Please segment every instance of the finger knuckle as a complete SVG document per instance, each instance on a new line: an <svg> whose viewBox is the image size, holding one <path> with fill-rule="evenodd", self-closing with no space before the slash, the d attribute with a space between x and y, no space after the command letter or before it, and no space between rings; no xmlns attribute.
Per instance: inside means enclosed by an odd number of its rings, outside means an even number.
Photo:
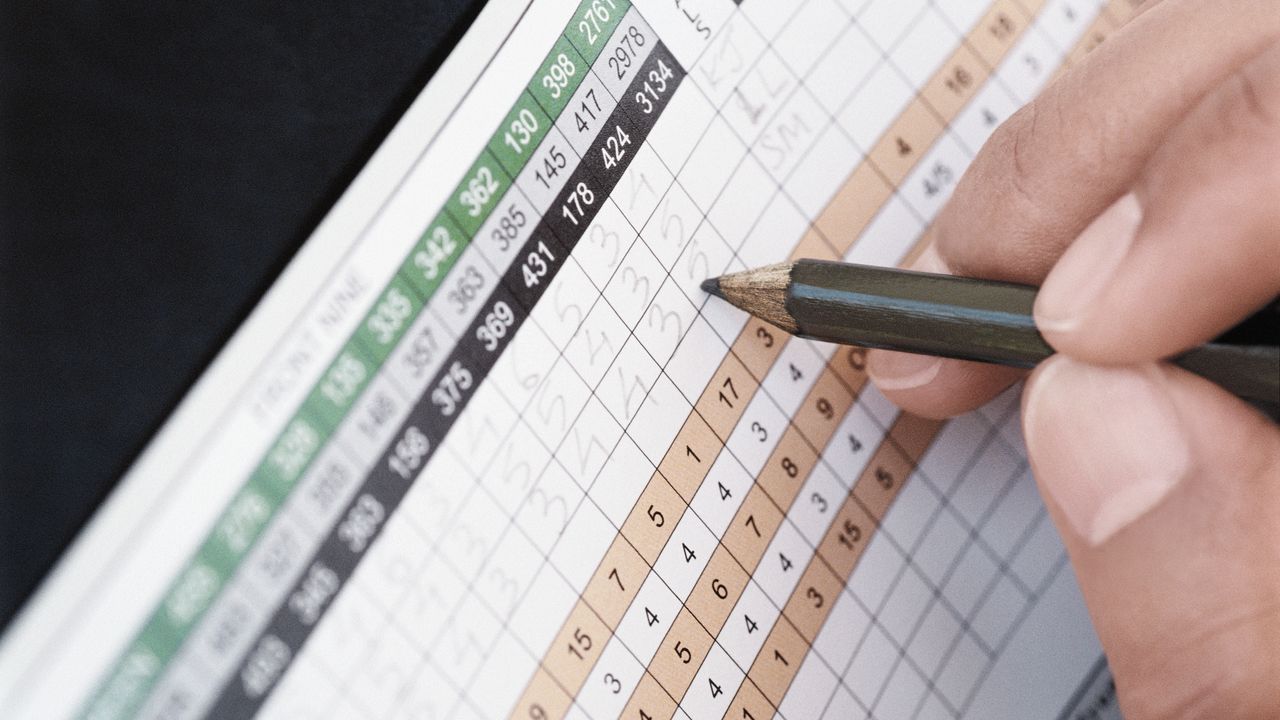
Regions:
<svg viewBox="0 0 1280 720"><path fill-rule="evenodd" d="M1240 99L1239 103L1249 121L1269 129L1275 128L1280 119L1280 93L1276 92L1275 81L1280 80L1280 76L1269 78L1261 77L1262 69L1250 65L1234 76L1236 87L1236 94Z"/></svg>
<svg viewBox="0 0 1280 720"><path fill-rule="evenodd" d="M1046 190L1061 187L1063 180L1072 183L1091 183L1119 172L1127 159L1125 151L1133 143L1127 138L1125 114L1121 109L1099 107L1080 98L1076 83L1052 87L1039 98L1019 111L1020 121L1009 125L1006 142L1010 161L1007 180L1010 192L1043 209L1054 207L1053 198L1046 196Z"/></svg>
<svg viewBox="0 0 1280 720"><path fill-rule="evenodd" d="M1280 79L1280 74L1270 77L1264 77L1264 68L1254 65L1249 65L1229 77L1224 88L1224 98L1219 106L1220 120L1219 126L1224 133L1237 136L1242 133L1254 136L1274 136L1280 124L1280 91L1276 88Z"/></svg>
<svg viewBox="0 0 1280 720"><path fill-rule="evenodd" d="M1225 82L1218 101L1214 105L1211 124L1205 129L1207 146L1238 147L1246 167L1253 169L1253 187L1259 194L1270 196L1280 189L1280 163L1275 160L1280 154L1280 41L1266 52L1230 76Z"/></svg>
<svg viewBox="0 0 1280 720"><path fill-rule="evenodd" d="M1032 206L1039 204L1046 169L1043 154L1036 151L1045 130L1045 106L1051 102L1049 96L1023 106L1009 121L997 131L1001 133L998 146L1005 149L1008 158L1007 169L1002 178L1012 196Z"/></svg>
<svg viewBox="0 0 1280 720"><path fill-rule="evenodd" d="M1206 122L1202 123L1203 141L1211 143L1252 142L1271 142L1280 137L1280 43L1275 43L1269 49L1225 78L1217 90L1206 98L1202 106Z"/></svg>
<svg viewBox="0 0 1280 720"><path fill-rule="evenodd" d="M1053 204L1045 171L1050 164L1039 157L1037 134L1043 126L1039 118L1042 113L1038 101L1019 110L995 131L982 149L937 223L938 250L953 271L962 274L989 274L1000 269L988 266L998 260L1001 267L1017 266L1013 256L1029 245L1028 239L1040 237L1052 223ZM994 235L1001 238L999 258L985 239Z"/></svg>

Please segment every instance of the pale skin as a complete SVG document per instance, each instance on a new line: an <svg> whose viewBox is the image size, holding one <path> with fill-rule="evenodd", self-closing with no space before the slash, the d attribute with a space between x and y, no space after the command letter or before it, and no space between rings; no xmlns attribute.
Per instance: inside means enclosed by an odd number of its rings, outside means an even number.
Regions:
<svg viewBox="0 0 1280 720"><path fill-rule="evenodd" d="M1035 311L1040 330L1059 353L1030 374L1022 395L1022 422L1031 464L1052 518L1061 533L1117 684L1121 708L1130 720L1158 718L1280 718L1280 427L1216 386L1159 360L1213 338L1280 294L1280 5L1274 0L1148 0L1139 15L1000 128L976 159L936 223L937 241L915 264L921 269L1042 285ZM868 368L880 388L904 409L937 418L978 407L1021 376L1005 368L874 351Z"/></svg>

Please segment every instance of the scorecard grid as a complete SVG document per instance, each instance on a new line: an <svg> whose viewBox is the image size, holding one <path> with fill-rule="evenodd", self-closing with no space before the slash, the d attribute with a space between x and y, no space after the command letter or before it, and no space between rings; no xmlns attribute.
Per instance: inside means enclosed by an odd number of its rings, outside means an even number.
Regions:
<svg viewBox="0 0 1280 720"><path fill-rule="evenodd" d="M263 630L228 637L227 622L254 627L250 608L277 600L233 585L165 671L141 712L156 718L251 714L320 717L711 717L957 717L971 710L984 680L1067 562L1021 458L1013 393L948 426L898 413L866 380L861 351L798 340L703 296L697 283L718 272L803 256L885 264L915 256L929 241L928 226L982 140L1059 69L1088 51L1135 11L1131 0L971 0L953 3L840 0L726 3L704 17L664 2L584 0L569 25L604 2L616 10L598 49L560 36L544 64L572 54L586 71L555 102L526 92L499 126L526 132L528 145L495 135L467 176L502 173L473 221L451 205L428 228L476 241L437 263L440 277L493 289L476 317L445 315L444 279L424 290L397 275L382 298L412 304L409 328L355 339L387 371L352 384L361 414L310 410L328 428L368 423L368 448L333 440L299 481L335 497L324 512L272 517L271 541L248 543L242 575L273 563L300 579ZM375 508L356 496L367 465L407 457L393 441L456 356L478 372L408 484ZM215 704L173 699L212 672L194 648L219 644L243 659ZM308 571L294 558L346 508L348 556L319 548ZM521 153L554 158L557 148L574 158L563 191L543 182ZM517 265L530 249L555 263L545 289L520 285ZM648 73L670 68L664 97L629 99ZM503 339L482 314L499 302L509 307L511 337ZM616 151L616 178L587 162ZM832 78L849 60L859 62L860 78ZM293 639L279 631L282 621L300 627ZM642 99L657 111L647 120L638 114ZM577 195L582 228L569 208Z"/></svg>
<svg viewBox="0 0 1280 720"><path fill-rule="evenodd" d="M1037 523L1033 523L1027 528L1026 533L1029 534L1033 531L1033 528L1039 526L1043 526L1043 513L1041 513L1041 517L1037 519L1042 522L1037 525ZM1054 567L1056 571L1056 568L1060 568L1063 562L1063 559L1060 555ZM1097 38L1097 31L1095 30L1091 32L1091 38ZM993 652L988 648L984 648L988 653ZM602 562L602 567L606 566ZM569 623L566 623L566 627L568 627ZM1023 592L1026 592L1025 587ZM996 505L994 504L991 506L993 507ZM1000 501L997 499L997 503ZM992 586L994 588L994 582ZM988 588L988 592L991 590ZM570 621L572 621L572 615ZM571 687L570 690L574 690ZM1007 487L1004 489L1007 490ZM1100 18L1100 22L1102 21ZM932 681L930 684L932 685ZM954 565L953 568L954 570ZM1016 625L1016 620L1015 623Z"/></svg>
<svg viewBox="0 0 1280 720"><path fill-rule="evenodd" d="M1030 524L1025 533L1029 534L1033 532L1033 529L1039 527L1043 527L1044 520L1043 519L1043 512L1041 512L1041 516L1038 516L1037 523ZM1060 555L1058 556L1054 565L1052 566L1053 570L1060 569L1065 558ZM566 630L572 623L573 617L571 614L571 618L566 625ZM997 497L997 501L992 503L992 507L995 507L996 503L1000 502L1000 497ZM991 648L984 648L982 649L988 653L992 653ZM569 687L571 692L576 692L576 688ZM607 561L602 562L602 568L607 565ZM1027 591L1027 589L1023 588L1023 592L1030 594L1030 591ZM561 700L567 700L567 696L563 696ZM556 644L553 643L552 649L556 648ZM955 566L952 566L951 571L954 571ZM991 588L988 588L986 592L991 591ZM992 430L992 434L996 432L996 430ZM995 583L993 583L991 587L995 587ZM1012 482L1012 478L1010 478L1010 485ZM805 585L802 581L800 585ZM931 679L931 686L931 688L933 683ZM1015 583L1019 581L1015 579ZM905 658L905 654L901 656ZM1004 490L1007 491L1007 486ZM1013 623L1016 624L1016 619ZM959 557L956 558L959 560ZM905 572L905 565L904 570ZM923 624L923 617L922 622ZM1004 568L1001 569L1004 570ZM812 585L809 586L812 587ZM791 599L794 600L794 598Z"/></svg>

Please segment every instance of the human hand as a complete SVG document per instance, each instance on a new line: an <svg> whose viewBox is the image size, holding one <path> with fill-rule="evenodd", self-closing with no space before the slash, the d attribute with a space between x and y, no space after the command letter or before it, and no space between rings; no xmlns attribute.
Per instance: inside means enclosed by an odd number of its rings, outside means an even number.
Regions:
<svg viewBox="0 0 1280 720"><path fill-rule="evenodd" d="M1165 0L1147 3L1140 15L1000 128L979 154L936 224L937 243L916 262L919 269L1043 285L1035 307L1037 325L1058 354L1030 375L1023 397L1023 427L1032 467L1051 515L1060 530L1115 677L1121 706L1129 720L1175 717L1280 717L1280 428L1221 388L1159 360L1209 340L1280 293L1280 8L1274 0L1235 0L1217 3ZM1020 376L1014 370L958 361L873 351L868 370L885 394L909 411L941 418L982 404Z"/></svg>

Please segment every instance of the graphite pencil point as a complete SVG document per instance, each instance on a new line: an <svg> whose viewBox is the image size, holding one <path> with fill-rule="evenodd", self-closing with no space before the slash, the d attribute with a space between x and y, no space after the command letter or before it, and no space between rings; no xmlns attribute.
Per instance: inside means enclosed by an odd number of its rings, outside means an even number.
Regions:
<svg viewBox="0 0 1280 720"><path fill-rule="evenodd" d="M725 298L720 286L720 281L719 277L713 277L703 281L700 286L703 291L710 294L723 299Z"/></svg>

